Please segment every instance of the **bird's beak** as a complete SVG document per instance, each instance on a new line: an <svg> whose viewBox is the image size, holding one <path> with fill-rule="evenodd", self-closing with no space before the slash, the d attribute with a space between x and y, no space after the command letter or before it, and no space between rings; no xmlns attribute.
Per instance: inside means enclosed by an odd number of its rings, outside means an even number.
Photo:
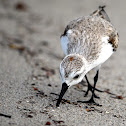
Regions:
<svg viewBox="0 0 126 126"><path fill-rule="evenodd" d="M67 90L68 88L68 86L65 82L64 84L63 82L62 87L58 100L56 104L56 107L59 107L60 103L62 99L62 98Z"/></svg>

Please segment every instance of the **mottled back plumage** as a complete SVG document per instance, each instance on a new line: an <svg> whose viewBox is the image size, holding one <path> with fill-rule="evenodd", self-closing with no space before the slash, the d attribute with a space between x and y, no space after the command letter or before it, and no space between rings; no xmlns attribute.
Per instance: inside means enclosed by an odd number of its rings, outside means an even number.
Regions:
<svg viewBox="0 0 126 126"><path fill-rule="evenodd" d="M67 54L77 53L83 55L88 61L93 59L97 59L99 56L102 46L103 43L102 38L108 36L109 38L108 42L112 44L114 51L118 46L118 35L116 29L107 21L99 17L95 16L88 16L86 17L82 17L72 21L68 24L63 35L68 37L68 41L69 41L67 45Z"/></svg>

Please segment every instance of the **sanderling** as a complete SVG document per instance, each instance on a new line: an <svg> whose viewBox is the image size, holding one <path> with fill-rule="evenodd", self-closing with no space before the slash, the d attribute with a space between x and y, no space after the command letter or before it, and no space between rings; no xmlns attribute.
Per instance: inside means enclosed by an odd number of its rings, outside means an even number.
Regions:
<svg viewBox="0 0 126 126"><path fill-rule="evenodd" d="M94 91L99 89L95 89L98 78L99 70L99 69L102 63L104 63L116 50L118 46L119 37L117 32L116 30L110 22L110 20L104 9L105 6L100 7L90 15L89 16L81 17L70 22L65 29L64 33L61 36L61 45L64 52L66 56L65 57L62 61L60 65L60 75L62 82L62 87L61 92L59 96L59 98L55 106L59 106L63 96L69 87L73 85L77 84L83 80L84 76L88 84L88 88L86 93L85 96L87 95L89 90L93 93L89 101L80 101L78 102L89 103L93 103L97 105L94 100L94 97L97 97L94 92ZM94 78L94 86L91 86L86 75L91 69L96 68L96 74Z"/></svg>

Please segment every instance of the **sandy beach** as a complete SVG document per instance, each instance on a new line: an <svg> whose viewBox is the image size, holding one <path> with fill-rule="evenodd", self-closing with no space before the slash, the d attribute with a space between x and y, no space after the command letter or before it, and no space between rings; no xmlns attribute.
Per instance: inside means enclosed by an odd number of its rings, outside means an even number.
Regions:
<svg viewBox="0 0 126 126"><path fill-rule="evenodd" d="M111 0L66 0L62 1L58 0L20 0L22 1L14 0L0 0L0 126L43 126L47 125L56 126L125 126L126 124L126 52L126 7L125 9L126 1ZM87 88L87 84L84 79L83 85L78 84L70 88L64 96L59 108L56 108L56 102L61 89L61 82L59 72L59 66L64 56L60 43L60 36L63 32L66 26L70 21L79 17L88 15L98 8L99 5L106 5L105 9L112 23L119 33L119 47L112 57L101 66L97 88L103 90L103 93L97 92L96 93L101 99L95 99L97 103L101 104L101 107L82 103L77 103L78 100L86 100L91 97L91 93L86 97L83 96ZM90 79L91 83L93 83L94 72L92 70L88 75Z"/></svg>

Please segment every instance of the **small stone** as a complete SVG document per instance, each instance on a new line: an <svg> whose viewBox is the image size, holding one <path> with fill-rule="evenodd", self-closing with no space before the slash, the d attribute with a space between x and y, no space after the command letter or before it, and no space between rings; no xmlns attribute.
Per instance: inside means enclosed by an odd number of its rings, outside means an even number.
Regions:
<svg viewBox="0 0 126 126"><path fill-rule="evenodd" d="M87 108L86 111L89 112L92 110Z"/></svg>
<svg viewBox="0 0 126 126"><path fill-rule="evenodd" d="M29 102L28 99L26 102L30 103Z"/></svg>
<svg viewBox="0 0 126 126"><path fill-rule="evenodd" d="M17 4L16 2L15 9L21 11L25 11L27 8L26 4L22 2L18 2Z"/></svg>
<svg viewBox="0 0 126 126"><path fill-rule="evenodd" d="M31 115L27 115L27 117L32 118L34 117Z"/></svg>
<svg viewBox="0 0 126 126"><path fill-rule="evenodd" d="M45 126L46 125L51 125L51 123L50 122L46 122Z"/></svg>
<svg viewBox="0 0 126 126"><path fill-rule="evenodd" d="M35 80L37 79L33 77L33 80Z"/></svg>
<svg viewBox="0 0 126 126"><path fill-rule="evenodd" d="M47 85L51 87L53 85L49 84Z"/></svg>
<svg viewBox="0 0 126 126"><path fill-rule="evenodd" d="M110 112L106 111L107 114Z"/></svg>
<svg viewBox="0 0 126 126"><path fill-rule="evenodd" d="M35 85L35 83L30 84L33 85Z"/></svg>

